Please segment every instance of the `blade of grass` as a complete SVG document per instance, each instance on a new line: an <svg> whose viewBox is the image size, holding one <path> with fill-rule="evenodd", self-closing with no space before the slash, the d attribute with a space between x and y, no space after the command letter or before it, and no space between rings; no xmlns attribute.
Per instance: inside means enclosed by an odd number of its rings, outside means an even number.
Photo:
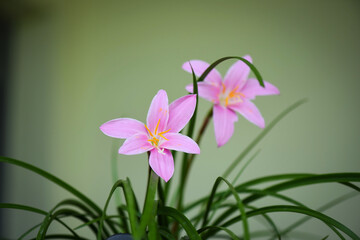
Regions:
<svg viewBox="0 0 360 240"><path fill-rule="evenodd" d="M226 179L229 175L251 150L267 135L274 126L288 114L307 101L306 99L303 99L296 102L287 108L282 112L263 130L261 132L243 151L230 165L223 174L222 176Z"/></svg>
<svg viewBox="0 0 360 240"><path fill-rule="evenodd" d="M207 217L209 213L212 203L214 196L219 185L221 181L225 182L228 186L237 203L237 207L239 210L242 217L243 228L244 234L244 239L246 240L250 239L250 238L247 219L245 209L241 200L232 184L225 179L219 176L216 180L211 192L206 209L204 215L202 227L203 228L206 226L207 222Z"/></svg>
<svg viewBox="0 0 360 240"><path fill-rule="evenodd" d="M198 79L199 82L203 81L210 72L213 69L219 64L224 61L231 59L237 59L243 61L246 65L250 66L249 67L256 77L259 83L262 87L266 87L264 86L264 82L260 73L254 65L247 60L241 57L233 56L227 56L229 57L224 57L216 61L209 66Z"/></svg>
<svg viewBox="0 0 360 240"><path fill-rule="evenodd" d="M191 162L189 159L189 154L187 153L183 153L183 157L181 165L180 182L178 188L178 190L174 193L179 195L177 203L177 209L182 212L183 206L183 202L185 189L186 185L187 177L189 173ZM193 115L190 120L189 123L187 134L188 137L192 138L195 126L197 114L198 104L198 89L197 80L193 69L191 65L190 65L192 70L193 84L193 93L196 94L196 102L195 109ZM173 234L177 235L178 228L178 224L173 225Z"/></svg>
<svg viewBox="0 0 360 240"><path fill-rule="evenodd" d="M293 174L283 174L273 175L257 178L256 179L245 182L235 187L236 191L241 191L241 190L254 185L261 184L269 182L276 181L291 179L294 179L307 176L312 176L315 174L300 173L297 173ZM191 203L186 207L184 208L184 212L190 211L191 210L204 202L208 201L208 197L204 197ZM223 194L228 191L224 191L216 194L217 197Z"/></svg>
<svg viewBox="0 0 360 240"><path fill-rule="evenodd" d="M273 206L269 206L261 208L251 211L247 212L247 214L248 218L265 213L280 212L289 212L298 213L310 216L316 218L320 220L326 224L334 227L338 229L353 239L358 240L360 239L354 232L344 225L336 220L324 214L314 210L308 208L297 206L279 205L275 205ZM238 216L221 225L224 227L226 227L231 224L239 221L242 220L241 216Z"/></svg>
<svg viewBox="0 0 360 240"><path fill-rule="evenodd" d="M250 158L244 165L237 174L235 178L233 179L232 184L235 185L237 181L240 176L244 171L248 165L252 162L252 159L253 161L258 154L259 154L261 150L259 149L256 153L255 151L255 155L254 153Z"/></svg>
<svg viewBox="0 0 360 240"><path fill-rule="evenodd" d="M137 227L136 236L134 233L133 236L134 240L140 240L145 235L146 229L152 217L154 205L155 205L155 197L157 189L159 178L159 177L149 166L149 173L147 191L143 209L142 215L140 219L140 223L138 229Z"/></svg>
<svg viewBox="0 0 360 240"><path fill-rule="evenodd" d="M281 236L280 232L272 219L266 214L262 214L262 215L269 224L271 227L274 233L274 235L279 239L277 240L281 240ZM251 206L247 205L246 207L252 209L252 210L256 210L258 208Z"/></svg>
<svg viewBox="0 0 360 240"><path fill-rule="evenodd" d="M137 225L138 225L135 207L136 203L135 204L134 194L129 183L128 179L126 180L118 180L113 186L110 192L103 210L102 215L100 220L100 224L97 239L101 240L103 225L104 221L106 217L106 211L111 198L114 192L118 187L122 188L124 193L128 211L129 215L130 223L132 231L132 235L136 233Z"/></svg>
<svg viewBox="0 0 360 240"><path fill-rule="evenodd" d="M18 239L18 240L22 240L23 239L29 234L37 228L41 226L42 222L38 224L36 224L36 225L32 227L21 235Z"/></svg>
<svg viewBox="0 0 360 240"><path fill-rule="evenodd" d="M309 185L323 183L341 183L353 181L356 182L360 182L360 173L332 173L328 174L320 174L312 176L304 177L277 184L274 185L265 189L266 191L275 192L281 191L292 188ZM254 201L262 197L262 196L255 194L254 195L247 197L244 201L246 204ZM347 183L345 186L351 187L353 189L352 185L354 184Z"/></svg>
<svg viewBox="0 0 360 240"><path fill-rule="evenodd" d="M297 206L306 207L302 203L284 195L273 192L255 189L244 189L241 191L237 193L255 193L264 196L270 196L287 202L293 204ZM217 217L211 225L222 225L220 224L232 215L232 214L236 212L237 207L234 205L229 205L229 208ZM247 207L250 205L246 205Z"/></svg>
<svg viewBox="0 0 360 240"><path fill-rule="evenodd" d="M98 214L102 213L101 209L90 199L82 193L67 183L55 176L39 168L32 165L19 160L14 159L6 157L1 157L0 155L0 162L2 162L18 166L26 169L38 174L43 177L53 182L61 187L65 189L83 201L95 210Z"/></svg>
<svg viewBox="0 0 360 240"><path fill-rule="evenodd" d="M36 240L40 240L45 239L46 234L49 227L53 220L56 220L62 223L63 223L59 218L59 217L64 216L71 216L76 218L84 222L88 222L88 219L83 215L72 209L61 209L56 211L51 214L49 212L45 218L38 232ZM78 234L65 224L62 224L77 238L81 238ZM95 231L96 233L96 228Z"/></svg>
<svg viewBox="0 0 360 240"><path fill-rule="evenodd" d="M175 219L183 228L187 234L190 240L201 240L201 238L192 224L188 218L187 218L180 212L174 208L168 207L163 207L158 209L158 215L165 215Z"/></svg>
<svg viewBox="0 0 360 240"><path fill-rule="evenodd" d="M114 139L113 141L111 155L111 167L112 177L113 185L118 179L119 181L118 170L118 160L117 162L118 153L117 148L118 150L119 143L118 139ZM115 194L115 201L117 206L120 206L122 203L121 196L120 198L120 193L116 193L118 194Z"/></svg>
<svg viewBox="0 0 360 240"><path fill-rule="evenodd" d="M236 240L240 240L240 238L235 235L237 234L235 234L230 230L228 228L215 226L206 226L206 227L199 229L198 232L201 233L207 230L211 229L215 229L224 231L228 234L231 239Z"/></svg>
<svg viewBox="0 0 360 240"><path fill-rule="evenodd" d="M321 212L325 211L330 208L342 202L351 198L359 195L359 193L357 192L351 192L349 193L344 195L329 202L317 209L316 210L316 211ZM305 216L289 226L282 231L281 232L282 235L286 234L292 231L307 221L311 219L311 217L307 216Z"/></svg>
<svg viewBox="0 0 360 240"><path fill-rule="evenodd" d="M276 196L275 193L292 188L314 184L325 183L344 183L345 180L351 181L355 181L360 182L360 173L335 173L333 174L326 174L305 176L277 184L264 189L259 192L253 194L243 200L243 203L247 205L248 204L256 200L260 199L268 195ZM216 220L212 225L217 225L226 218L229 214L233 213L236 209L235 207L232 207L219 216ZM243 184L236 187L237 192L243 192L249 190L243 187L249 184L247 183ZM348 183L346 186L353 188L352 184ZM266 177L267 180L271 180L271 177ZM254 180L250 182L258 182ZM284 197L283 200L287 200Z"/></svg>
<svg viewBox="0 0 360 240"><path fill-rule="evenodd" d="M69 205L75 208L79 208L81 210L87 215L91 217L92 219L97 218L97 215L92 212L91 209L81 202L73 199L66 199L57 204L49 213L50 215L57 209L63 206ZM93 224L88 224L90 225L86 225L95 233L95 236L98 230ZM109 235L109 233L106 229L105 234L105 235ZM113 227L112 230L114 231L118 231Z"/></svg>
<svg viewBox="0 0 360 240"><path fill-rule="evenodd" d="M82 240L89 240L89 239L82 237L75 237L71 235L63 234L48 234L50 235L46 235L44 239L65 239ZM34 239L30 239L30 240L34 240L37 238L32 238Z"/></svg>
<svg viewBox="0 0 360 240"><path fill-rule="evenodd" d="M27 211L36 213L47 216L46 215L48 214L49 213L45 211L40 209L29 206L19 204L7 203L0 203L0 208L15 209Z"/></svg>

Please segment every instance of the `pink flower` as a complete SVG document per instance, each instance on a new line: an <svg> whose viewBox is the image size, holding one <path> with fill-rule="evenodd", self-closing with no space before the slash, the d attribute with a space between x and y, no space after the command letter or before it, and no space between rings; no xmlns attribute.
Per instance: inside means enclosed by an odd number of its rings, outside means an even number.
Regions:
<svg viewBox="0 0 360 240"><path fill-rule="evenodd" d="M244 117L251 122L259 127L264 128L265 124L263 117L255 105L249 100L253 100L257 95L272 95L279 94L279 90L274 86L268 82L264 82L265 88L259 85L258 81L253 78L247 79L251 69L243 62L239 60L231 66L223 81L219 72L215 69L212 70L203 81L198 83L198 90L199 96L213 103L213 112L215 135L218 147L224 145L230 138L233 134L234 128L234 124L238 119L236 112L240 113ZM209 66L209 64L200 60L192 60L183 64L182 68L186 71L192 73L191 67L193 68L195 75L200 76ZM193 85L191 84L185 87L189 92L193 92ZM250 62L252 62L250 55L243 57Z"/></svg>
<svg viewBox="0 0 360 240"><path fill-rule="evenodd" d="M174 150L194 154L200 154L200 149L196 142L190 138L179 133L189 121L194 112L196 104L196 95L187 95L176 100L169 105L166 91L160 89L152 101L147 116L147 123L146 125L139 121L129 118L120 118L109 121L103 124L100 128L103 133L111 137L118 138L126 138L126 140L120 148L119 151L120 154L131 155L139 154L150 151L149 162L150 166L156 174L167 182L172 177L174 170L174 161L170 150Z"/></svg>

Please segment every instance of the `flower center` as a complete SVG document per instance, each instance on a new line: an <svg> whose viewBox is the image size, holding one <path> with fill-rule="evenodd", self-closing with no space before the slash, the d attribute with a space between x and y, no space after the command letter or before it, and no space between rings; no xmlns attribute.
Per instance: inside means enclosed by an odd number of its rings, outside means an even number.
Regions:
<svg viewBox="0 0 360 240"><path fill-rule="evenodd" d="M159 119L155 129L153 134L148 127L144 124L149 134L149 138L148 140L152 145L153 146L157 149L158 149L159 153L163 153L164 149L161 149L159 146L160 140L165 140L165 141L169 140L162 135L170 131L170 129L167 130L162 132L158 132L158 128L160 123L160 119Z"/></svg>
<svg viewBox="0 0 360 240"><path fill-rule="evenodd" d="M219 101L222 106L226 107L229 105L241 102L243 102L243 100L241 97L245 98L245 96L243 93L239 92L237 92L238 86L236 86L233 90L229 91L228 91L223 83L222 84L222 90L220 94L219 95Z"/></svg>

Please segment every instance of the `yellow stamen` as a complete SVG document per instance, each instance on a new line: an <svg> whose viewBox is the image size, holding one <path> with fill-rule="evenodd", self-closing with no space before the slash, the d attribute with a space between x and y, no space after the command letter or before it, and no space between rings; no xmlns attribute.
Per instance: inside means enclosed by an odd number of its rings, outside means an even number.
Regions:
<svg viewBox="0 0 360 240"><path fill-rule="evenodd" d="M169 140L162 135L163 134L164 134L170 131L170 129L167 130L162 132L158 134L159 136L166 140Z"/></svg>
<svg viewBox="0 0 360 240"><path fill-rule="evenodd" d="M154 132L156 136L158 128L160 121L160 119L159 119L155 129L155 132Z"/></svg>
<svg viewBox="0 0 360 240"><path fill-rule="evenodd" d="M222 87L222 93L225 93L226 89L225 84L223 82L222 85L223 89Z"/></svg>
<svg viewBox="0 0 360 240"><path fill-rule="evenodd" d="M158 147L160 141L159 137L163 138L165 140L169 140L162 135L170 131L172 129L169 129L165 131L158 133L159 126L160 122L160 119L159 119L155 129L154 134L152 133L148 127L144 124L148 132L151 137L151 139L146 140L152 143L151 144L159 150L160 153L161 149L159 148Z"/></svg>
<svg viewBox="0 0 360 240"><path fill-rule="evenodd" d="M154 137L150 130L149 129L146 125L147 124L144 124L146 128L150 135L150 136Z"/></svg>

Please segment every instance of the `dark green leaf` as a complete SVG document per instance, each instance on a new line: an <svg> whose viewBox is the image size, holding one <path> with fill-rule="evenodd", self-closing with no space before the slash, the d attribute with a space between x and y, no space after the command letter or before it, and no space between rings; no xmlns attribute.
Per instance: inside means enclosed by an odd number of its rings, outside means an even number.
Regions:
<svg viewBox="0 0 360 240"><path fill-rule="evenodd" d="M165 215L175 219L184 229L186 232L189 238L193 240L201 240L201 238L194 227L188 219L182 213L178 211L174 208L168 207L163 207L158 209L158 214L161 215Z"/></svg>
<svg viewBox="0 0 360 240"><path fill-rule="evenodd" d="M209 66L199 78L198 81L203 81L210 72L213 69L219 64L224 61L226 60L233 59L237 59L242 61L247 65L249 66L251 70L255 75L259 83L263 88L264 86L264 82L259 72L254 65L247 60L241 57L234 56L230 56L228 57L224 57L216 61Z"/></svg>

